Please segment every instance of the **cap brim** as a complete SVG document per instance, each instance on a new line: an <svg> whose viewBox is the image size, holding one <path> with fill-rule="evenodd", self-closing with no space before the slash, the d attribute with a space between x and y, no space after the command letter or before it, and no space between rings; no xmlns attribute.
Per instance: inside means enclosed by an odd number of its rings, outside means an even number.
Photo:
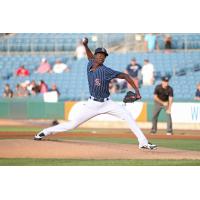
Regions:
<svg viewBox="0 0 200 200"><path fill-rule="evenodd" d="M101 52L95 52L95 56L97 53L102 53L106 55L104 56L108 56L108 54L104 52L100 51Z"/></svg>

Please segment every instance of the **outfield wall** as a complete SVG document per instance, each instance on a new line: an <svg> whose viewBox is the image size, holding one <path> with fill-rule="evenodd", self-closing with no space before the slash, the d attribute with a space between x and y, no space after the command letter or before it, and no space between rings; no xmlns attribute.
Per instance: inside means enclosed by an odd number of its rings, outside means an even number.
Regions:
<svg viewBox="0 0 200 200"><path fill-rule="evenodd" d="M70 101L66 102L50 103L46 103L39 101L17 101L10 100L6 101L0 101L0 118L9 119L56 119L71 120L81 113L82 115L81 108L85 101L79 102L74 102ZM196 124L200 123L200 103L186 103L174 102L172 108L172 119L174 123L191 123ZM126 104L126 109L130 111L135 120L139 122L146 122L151 121L153 108L153 102L136 102L133 104ZM108 115L100 115L92 119L94 121L111 121L115 122L120 121L118 118ZM165 112L162 110L159 116L159 122L165 122L166 118ZM122 102L118 102L116 103L122 104Z"/></svg>
<svg viewBox="0 0 200 200"><path fill-rule="evenodd" d="M65 112L64 108L64 104L63 102L55 103L34 102L23 102L17 101L19 102L11 101L3 101L5 102L0 102L0 118L11 119L64 119L64 112Z"/></svg>

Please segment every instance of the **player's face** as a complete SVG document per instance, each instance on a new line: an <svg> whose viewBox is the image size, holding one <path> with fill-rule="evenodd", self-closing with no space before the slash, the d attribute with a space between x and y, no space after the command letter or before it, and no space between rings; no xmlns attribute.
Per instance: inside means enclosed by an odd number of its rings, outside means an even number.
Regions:
<svg viewBox="0 0 200 200"><path fill-rule="evenodd" d="M106 57L104 53L97 53L95 56L95 61L100 65L104 63Z"/></svg>
<svg viewBox="0 0 200 200"><path fill-rule="evenodd" d="M135 66L136 65L136 61L132 60L131 63L132 66Z"/></svg>
<svg viewBox="0 0 200 200"><path fill-rule="evenodd" d="M167 81L162 81L162 87L165 88L169 85Z"/></svg>

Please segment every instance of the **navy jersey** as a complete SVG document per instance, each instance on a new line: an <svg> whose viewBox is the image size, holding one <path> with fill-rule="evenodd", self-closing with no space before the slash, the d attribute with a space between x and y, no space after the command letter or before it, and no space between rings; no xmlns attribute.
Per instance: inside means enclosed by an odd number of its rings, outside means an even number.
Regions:
<svg viewBox="0 0 200 200"><path fill-rule="evenodd" d="M198 89L197 88L195 95L195 97L200 97L200 90Z"/></svg>
<svg viewBox="0 0 200 200"><path fill-rule="evenodd" d="M106 98L110 95L109 90L109 82L118 75L122 73L123 72L116 71L109 68L104 65L102 65L99 67L94 71L92 71L90 70L93 65L94 60L90 60L88 63L87 68L87 72L89 88L90 95L96 98Z"/></svg>
<svg viewBox="0 0 200 200"><path fill-rule="evenodd" d="M131 77L136 78L138 77L139 69L140 71L142 67L140 66L142 65L137 64L134 66L133 66L130 64L129 64L126 69L127 69L128 73Z"/></svg>
<svg viewBox="0 0 200 200"><path fill-rule="evenodd" d="M161 84L157 85L154 91L154 95L157 95L159 99L161 99L163 101L168 101L169 99L169 97L173 97L174 96L173 93L173 88L169 86L166 87L168 88L163 88Z"/></svg>

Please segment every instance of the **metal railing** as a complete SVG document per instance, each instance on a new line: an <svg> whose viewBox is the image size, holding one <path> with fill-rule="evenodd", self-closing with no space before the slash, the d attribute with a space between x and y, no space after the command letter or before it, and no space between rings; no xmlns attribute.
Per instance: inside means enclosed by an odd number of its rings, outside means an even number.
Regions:
<svg viewBox="0 0 200 200"><path fill-rule="evenodd" d="M53 53L60 52L74 52L77 46L80 41L82 34L63 34L51 34L49 37L49 34L43 34L42 36L39 34L31 34L17 34L9 36L10 35L2 35L0 38L0 53L5 53L9 54L17 52L26 52L30 53L45 52L49 52ZM90 32L89 36L91 49L93 50L98 47L103 46L111 51L127 52L129 51L144 52L147 50L144 47L144 38L145 34L139 33L107 33L103 34L97 33L91 34ZM171 35L172 39L172 46L175 47L174 50L182 50L187 51L191 49L200 49L200 34L171 34L166 35ZM157 41L160 46L160 51L164 50L164 38L166 34L156 34L157 38ZM83 34L86 36L88 34Z"/></svg>

